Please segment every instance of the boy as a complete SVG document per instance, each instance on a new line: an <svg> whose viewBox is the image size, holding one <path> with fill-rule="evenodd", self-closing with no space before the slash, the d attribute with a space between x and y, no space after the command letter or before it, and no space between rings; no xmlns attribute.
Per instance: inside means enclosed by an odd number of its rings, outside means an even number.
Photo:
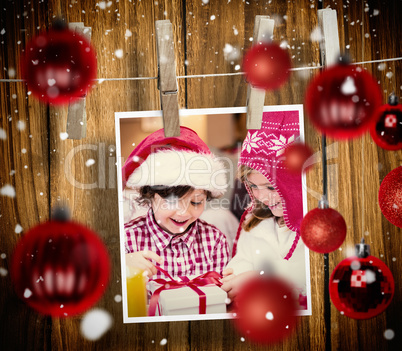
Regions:
<svg viewBox="0 0 402 351"><path fill-rule="evenodd" d="M211 271L221 272L228 262L229 250L225 235L214 226L207 223L199 218L204 209L206 201L219 197L225 192L227 184L224 166L211 153L208 147L192 129L181 127L179 137L165 138L163 128L148 136L133 151L123 167L123 186L138 190L137 202L141 205L150 207L146 215L132 220L125 225L126 237L125 249L127 265L142 268L151 278L168 278L154 267L158 265L174 277L198 275Z"/></svg>

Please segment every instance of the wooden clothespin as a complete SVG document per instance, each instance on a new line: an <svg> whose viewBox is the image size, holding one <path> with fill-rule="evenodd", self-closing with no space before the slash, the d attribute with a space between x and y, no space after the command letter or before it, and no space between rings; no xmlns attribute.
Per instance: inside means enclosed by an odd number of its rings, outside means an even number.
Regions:
<svg viewBox="0 0 402 351"><path fill-rule="evenodd" d="M261 129L263 110L265 98L265 90L252 87L249 83L247 93L247 129ZM269 20L269 16L263 16L257 15L255 19L254 31L253 36L253 45L260 44L266 42L270 42L273 35L274 25L274 20L270 19Z"/></svg>
<svg viewBox="0 0 402 351"><path fill-rule="evenodd" d="M333 64L337 63L340 55L340 48L338 28L337 17L336 10L327 8L318 10L318 24L324 39L320 41L321 61L324 66L329 66Z"/></svg>
<svg viewBox="0 0 402 351"><path fill-rule="evenodd" d="M340 45L336 10L327 8L318 10L318 24L324 39L320 41L321 61L322 65L326 67L330 66L339 62L340 50ZM337 204L338 186L330 176L328 182L328 202L332 204ZM332 153L337 153L337 145L334 149L334 143L328 148L327 152ZM333 158L334 156L330 154L329 158ZM325 138L324 134L321 138Z"/></svg>
<svg viewBox="0 0 402 351"><path fill-rule="evenodd" d="M156 23L156 42L157 50L158 72L158 88L160 91L160 98L163 117L163 124L165 137L180 136L179 106L178 103L178 88L176 76L176 68L174 52L174 45L173 28L171 22L168 20L158 20Z"/></svg>
<svg viewBox="0 0 402 351"><path fill-rule="evenodd" d="M69 104L68 108L67 125L66 130L69 139L81 139L86 137L86 98L84 95L73 102ZM81 35L83 35L89 42L91 39L91 27L85 27L83 22L73 22L69 24L69 29L76 32Z"/></svg>

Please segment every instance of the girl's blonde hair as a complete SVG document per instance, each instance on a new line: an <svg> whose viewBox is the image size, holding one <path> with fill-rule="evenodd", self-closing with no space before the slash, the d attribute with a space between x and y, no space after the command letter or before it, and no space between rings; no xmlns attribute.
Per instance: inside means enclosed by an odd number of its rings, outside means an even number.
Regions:
<svg viewBox="0 0 402 351"><path fill-rule="evenodd" d="M265 205L254 197L253 197L252 201L254 201L254 207L249 218L248 218L243 222L242 226L245 231L249 231L253 228L257 226L263 220L268 218L275 217L271 211L268 206ZM248 182L247 176L252 172L257 172L252 168L242 164L238 170L237 177L244 183ZM283 217L276 217L277 222L284 225L284 221Z"/></svg>

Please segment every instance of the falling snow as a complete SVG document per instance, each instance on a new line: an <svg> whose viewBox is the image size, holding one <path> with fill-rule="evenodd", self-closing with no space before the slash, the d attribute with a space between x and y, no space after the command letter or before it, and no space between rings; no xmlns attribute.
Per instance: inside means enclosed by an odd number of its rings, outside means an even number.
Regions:
<svg viewBox="0 0 402 351"><path fill-rule="evenodd" d="M234 61L240 58L240 51L235 47L234 47L230 44L226 43L224 49L223 47L224 56L225 60L230 61Z"/></svg>
<svg viewBox="0 0 402 351"><path fill-rule="evenodd" d="M385 70L387 65L384 63L380 63L377 68L378 68L379 71L381 71Z"/></svg>
<svg viewBox="0 0 402 351"><path fill-rule="evenodd" d="M342 84L341 88L341 92L345 95L350 95L356 93L356 88L354 80L352 77L348 76Z"/></svg>
<svg viewBox="0 0 402 351"><path fill-rule="evenodd" d="M366 283L369 284L370 284L376 281L376 274L371 270L367 269L365 272L366 279Z"/></svg>
<svg viewBox="0 0 402 351"><path fill-rule="evenodd" d="M123 50L121 49L119 49L115 51L115 56L118 58L122 58L123 56Z"/></svg>
<svg viewBox="0 0 402 351"><path fill-rule="evenodd" d="M5 277L8 273L7 269L6 269L2 267L0 267L0 275L3 277Z"/></svg>
<svg viewBox="0 0 402 351"><path fill-rule="evenodd" d="M68 137L68 133L64 132L60 133L60 139L62 140L66 140Z"/></svg>
<svg viewBox="0 0 402 351"><path fill-rule="evenodd" d="M387 78L391 79L393 75L393 73L391 72L387 72L386 75Z"/></svg>
<svg viewBox="0 0 402 351"><path fill-rule="evenodd" d="M395 336L395 332L391 329L388 329L384 331L384 335L383 333L385 339L388 340L392 340L394 337Z"/></svg>
<svg viewBox="0 0 402 351"><path fill-rule="evenodd" d="M21 131L25 130L26 126L26 123L25 122L20 120L20 121L17 122L17 128L20 132Z"/></svg>
<svg viewBox="0 0 402 351"><path fill-rule="evenodd" d="M100 2L97 4L96 4L99 8L103 10L107 8L105 7L109 7L113 4L112 1L110 1L106 3L106 1L102 1Z"/></svg>
<svg viewBox="0 0 402 351"><path fill-rule="evenodd" d="M120 303L122 300L122 296L118 294L117 296L116 294L114 298L115 302Z"/></svg>
<svg viewBox="0 0 402 351"><path fill-rule="evenodd" d="M113 323L113 319L111 315L106 311L102 309L96 308L86 313L82 319L80 329L82 334L86 339L91 340L98 340L106 332L110 329Z"/></svg>
<svg viewBox="0 0 402 351"><path fill-rule="evenodd" d="M26 298L30 298L28 297L32 296L32 291L30 289L26 288L23 295L25 299Z"/></svg>
<svg viewBox="0 0 402 351"><path fill-rule="evenodd" d="M8 184L5 184L0 190L0 195L11 197L15 197L15 191L14 187Z"/></svg>
<svg viewBox="0 0 402 351"><path fill-rule="evenodd" d="M359 261L357 260L355 260L351 262L350 266L352 270L359 270L361 267L361 265Z"/></svg>
<svg viewBox="0 0 402 351"><path fill-rule="evenodd" d="M95 165L95 160L93 159L88 159L85 164L88 168L89 167L93 165L94 163Z"/></svg>
<svg viewBox="0 0 402 351"><path fill-rule="evenodd" d="M4 129L0 128L0 139L6 140L7 139L7 135Z"/></svg>
<svg viewBox="0 0 402 351"><path fill-rule="evenodd" d="M236 27L234 25L232 28L235 36L237 36L239 33Z"/></svg>
<svg viewBox="0 0 402 351"><path fill-rule="evenodd" d="M132 36L132 32L128 29L126 29L125 36L125 38L128 38Z"/></svg>
<svg viewBox="0 0 402 351"><path fill-rule="evenodd" d="M13 68L9 68L8 70L8 74L9 78L14 78L16 73L15 69Z"/></svg>
<svg viewBox="0 0 402 351"><path fill-rule="evenodd" d="M23 230L22 226L19 224L18 223L15 227L15 232L16 234L20 234Z"/></svg>
<svg viewBox="0 0 402 351"><path fill-rule="evenodd" d="M160 345L162 346L167 344L167 339L165 338L160 341Z"/></svg>
<svg viewBox="0 0 402 351"><path fill-rule="evenodd" d="M323 40L323 35L321 30L318 26L311 32L310 36L310 40L313 42L319 42Z"/></svg>

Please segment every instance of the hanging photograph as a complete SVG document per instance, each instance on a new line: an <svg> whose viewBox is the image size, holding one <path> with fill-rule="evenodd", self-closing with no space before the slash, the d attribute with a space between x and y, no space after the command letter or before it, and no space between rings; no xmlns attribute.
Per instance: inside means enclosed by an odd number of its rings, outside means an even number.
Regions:
<svg viewBox="0 0 402 351"><path fill-rule="evenodd" d="M303 105L264 106L261 128L246 130L246 107L180 110L180 136L166 137L163 128L162 111L115 112L120 239L123 307L124 323L163 321L221 319L233 318L237 300L246 284L253 279L279 279L287 286L296 305L297 315L311 315L311 300L309 252L300 238L300 223L307 210L307 192L304 172L291 170L287 167L285 152L288 146L302 143L304 139Z"/></svg>

